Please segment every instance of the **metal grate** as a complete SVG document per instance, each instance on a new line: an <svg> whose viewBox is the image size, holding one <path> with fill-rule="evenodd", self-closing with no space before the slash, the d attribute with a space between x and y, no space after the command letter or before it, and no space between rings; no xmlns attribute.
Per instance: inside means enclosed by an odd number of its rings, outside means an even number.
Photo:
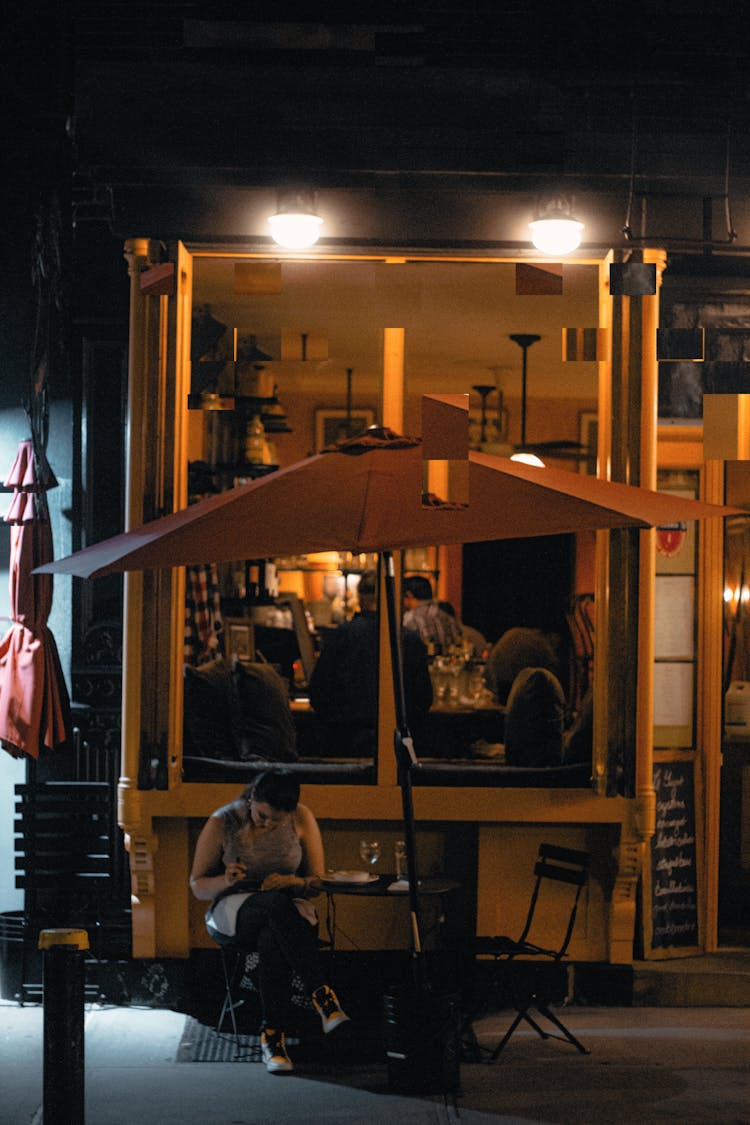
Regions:
<svg viewBox="0 0 750 1125"><path fill-rule="evenodd" d="M217 1062L260 1062L260 1036L243 1034L236 1037L220 1033L191 1017L187 1017L175 1059L176 1063ZM291 1047L297 1041L289 1039L287 1044Z"/></svg>

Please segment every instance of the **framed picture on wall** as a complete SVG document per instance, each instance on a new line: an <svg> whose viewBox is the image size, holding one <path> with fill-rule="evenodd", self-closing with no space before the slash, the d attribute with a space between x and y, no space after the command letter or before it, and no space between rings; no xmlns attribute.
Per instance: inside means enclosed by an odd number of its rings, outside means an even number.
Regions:
<svg viewBox="0 0 750 1125"><path fill-rule="evenodd" d="M347 416L347 411L342 408L320 408L315 410L315 448L317 452L334 445L338 441L357 436L365 431L374 421L374 410L367 408L354 408Z"/></svg>
<svg viewBox="0 0 750 1125"><path fill-rule="evenodd" d="M239 660L249 662L255 660L255 644L253 624L251 620L244 618L224 618L225 649L227 662L231 663L233 656Z"/></svg>

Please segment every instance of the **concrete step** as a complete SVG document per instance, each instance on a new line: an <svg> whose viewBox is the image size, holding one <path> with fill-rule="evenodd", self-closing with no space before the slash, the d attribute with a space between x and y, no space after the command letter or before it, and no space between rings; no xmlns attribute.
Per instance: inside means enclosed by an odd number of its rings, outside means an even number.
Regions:
<svg viewBox="0 0 750 1125"><path fill-rule="evenodd" d="M634 1007L750 1007L750 948L737 948L697 956L633 962L632 1003Z"/></svg>

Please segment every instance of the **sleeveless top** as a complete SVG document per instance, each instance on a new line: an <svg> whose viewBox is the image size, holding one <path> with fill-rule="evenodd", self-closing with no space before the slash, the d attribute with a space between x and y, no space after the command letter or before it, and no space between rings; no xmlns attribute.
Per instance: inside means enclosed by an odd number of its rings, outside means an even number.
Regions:
<svg viewBox="0 0 750 1125"><path fill-rule="evenodd" d="M262 832L255 830L242 802L235 801L214 812L212 816L223 821L223 839L222 860L225 865L238 861L246 867L246 880L261 882L270 873L296 875L303 858L302 846L296 832L293 813L288 813L276 827ZM236 917L241 906L255 891L235 890L230 887L216 898L206 915L206 924L211 936L234 937L236 930ZM317 914L313 905L305 899L294 898L293 902L301 915L314 926L317 922Z"/></svg>
<svg viewBox="0 0 750 1125"><path fill-rule="evenodd" d="M224 829L222 858L225 866L236 861L242 863L246 869L246 879L261 881L270 873L296 874L302 861L302 847L295 829L293 813L288 813L280 823L272 829L259 832L252 825L249 815L245 813L241 803L234 802L216 811L213 816L223 818Z"/></svg>

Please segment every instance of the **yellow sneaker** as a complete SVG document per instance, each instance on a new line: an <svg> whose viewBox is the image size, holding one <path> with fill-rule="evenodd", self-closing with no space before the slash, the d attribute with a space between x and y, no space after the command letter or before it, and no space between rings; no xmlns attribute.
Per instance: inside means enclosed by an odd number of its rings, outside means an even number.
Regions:
<svg viewBox="0 0 750 1125"><path fill-rule="evenodd" d="M328 1034L344 1022L348 1022L349 1018L342 1009L335 993L329 985L322 985L312 993L313 1004L321 1018L324 1033Z"/></svg>
<svg viewBox="0 0 750 1125"><path fill-rule="evenodd" d="M265 1028L262 1033L261 1040L262 1059L268 1072L273 1074L280 1073L289 1073L294 1069L286 1049L284 1033L270 1028Z"/></svg>

